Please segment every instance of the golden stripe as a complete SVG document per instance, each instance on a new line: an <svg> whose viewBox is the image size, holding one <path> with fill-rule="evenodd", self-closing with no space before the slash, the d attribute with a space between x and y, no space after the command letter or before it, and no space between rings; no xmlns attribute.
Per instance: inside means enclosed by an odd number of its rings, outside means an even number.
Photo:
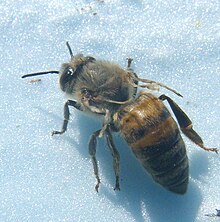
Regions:
<svg viewBox="0 0 220 222"><path fill-rule="evenodd" d="M131 149L140 149L144 148L148 146L152 146L156 145L160 143L161 139L165 140L175 133L176 128L177 130L177 125L171 115L169 118L157 126L149 133L142 138L135 142L129 145L133 148ZM148 129L147 129L148 131L150 130Z"/></svg>

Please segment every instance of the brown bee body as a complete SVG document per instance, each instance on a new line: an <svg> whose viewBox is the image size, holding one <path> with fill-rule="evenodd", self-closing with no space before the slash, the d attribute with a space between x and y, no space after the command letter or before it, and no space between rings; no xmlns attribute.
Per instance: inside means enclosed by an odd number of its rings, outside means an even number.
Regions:
<svg viewBox="0 0 220 222"><path fill-rule="evenodd" d="M152 176L156 182L171 191L182 194L186 192L188 181L188 161L185 146L176 123L162 101L166 99L175 115L182 132L195 143L205 150L217 152L217 148L208 148L204 147L202 139L192 128L192 122L188 117L172 99L164 95L162 95L158 98L148 93L141 93L136 99L137 87L147 88L151 90L156 90L160 87L164 87L181 97L179 93L161 83L150 80L139 78L130 67L132 59L128 59L128 64L126 69L108 61L98 60L92 57L80 54L74 55L67 41L67 45L72 59L67 63L62 64L60 71L50 71L33 73L22 76L22 78L48 74L59 74L59 82L61 90L68 96L68 100L64 103L64 118L62 127L60 131L53 131L51 135L60 134L66 132L70 115L69 107L74 108L80 111L92 113L103 117L103 124L101 128L93 133L89 141L89 152L93 165L94 173L97 180L96 191L98 191L100 181L96 156L96 152L97 138L104 136L113 158L113 167L116 179L115 186L115 190L120 190L120 156L115 146L112 135L112 131L119 131L125 139L132 150L144 167ZM142 81L143 85L139 84Z"/></svg>
<svg viewBox="0 0 220 222"><path fill-rule="evenodd" d="M123 137L131 148L133 152L142 165L153 178L158 183L167 189L173 192L182 194L186 192L188 181L188 159L186 153L186 148L177 125L167 108L164 105L161 100L151 94L147 93L139 95L137 99L133 102L123 106L114 116L115 124Z"/></svg>

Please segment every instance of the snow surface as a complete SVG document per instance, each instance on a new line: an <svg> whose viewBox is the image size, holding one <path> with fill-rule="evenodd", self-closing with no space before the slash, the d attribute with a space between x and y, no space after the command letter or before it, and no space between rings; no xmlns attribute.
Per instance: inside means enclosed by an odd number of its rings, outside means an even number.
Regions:
<svg viewBox="0 0 220 222"><path fill-rule="evenodd" d="M194 127L204 139L206 145L210 147L220 147L219 113L220 109L220 0L167 1L139 0L80 0L76 1L72 0L12 0L0 2L0 71L0 127L1 131L0 148L0 221L129 221L173 222L178 221L216 221L220 218L212 217L208 218L205 214L216 213L215 209L220 209L219 155L208 153L197 147L184 137L190 161L190 180L187 195L181 196L168 192L153 182L151 178L146 174L132 154L125 142L115 135L115 141L121 155L121 192L114 192L114 174L112 168L112 158L103 140L99 141L97 155L100 170L101 182L100 193L94 191L95 181L92 165L88 155L87 142L92 132L100 128L101 123L72 109L71 121L66 135L50 137L52 130L61 128L63 117L63 106L65 98L59 89L56 75L40 77L42 82L30 83L31 79L20 79L23 74L39 71L58 70L61 64L69 60L69 54L65 42L69 41L74 53L82 52L99 58L113 61L124 67L126 66L126 58L130 56L134 59L133 67L139 76L161 82L175 89L184 95L183 99L165 90L160 91L169 95L183 108L193 121Z"/></svg>

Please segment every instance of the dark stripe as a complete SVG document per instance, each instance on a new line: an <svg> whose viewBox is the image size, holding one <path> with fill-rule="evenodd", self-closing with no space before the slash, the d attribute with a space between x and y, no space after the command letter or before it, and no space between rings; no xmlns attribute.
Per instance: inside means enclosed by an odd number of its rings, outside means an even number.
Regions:
<svg viewBox="0 0 220 222"><path fill-rule="evenodd" d="M167 142L165 147L160 144L157 149L150 147L145 148L144 150L135 153L137 157L141 162L143 166L147 171L147 172L151 174L154 180L161 185L170 190L177 193L183 193L186 191L188 182L188 158L186 154L185 144L178 130L178 134L176 136L176 142L172 143ZM151 150L153 152L147 152Z"/></svg>
<svg viewBox="0 0 220 222"><path fill-rule="evenodd" d="M151 168L155 170L157 172L164 171L168 171L170 167L171 168L174 168L175 164L177 165L186 155L185 145L181 137L179 137L179 140L174 145L170 144L170 150L167 150L159 155L155 157L155 156L148 159L147 164L151 166ZM161 147L161 150L163 150L163 147Z"/></svg>
<svg viewBox="0 0 220 222"><path fill-rule="evenodd" d="M163 155L167 152L171 150L173 146L177 146L175 145L180 141L178 140L182 140L182 138L180 134L178 127L175 132L165 140L161 141L161 143L153 146L147 147L140 149L134 149L132 150L137 158L141 160L144 159L147 161L147 160L151 159L155 159L161 155Z"/></svg>
<svg viewBox="0 0 220 222"><path fill-rule="evenodd" d="M171 183L167 184L167 187L172 188L180 186L185 182L187 181L188 183L189 176L188 178L189 167L187 167L183 169L179 175L178 173L176 178L175 176L175 181L174 179Z"/></svg>
<svg viewBox="0 0 220 222"><path fill-rule="evenodd" d="M188 177L188 160L187 156L184 156L184 158L180 165L174 167L168 171L167 170L164 174L158 175L160 176L153 174L152 175L156 181L157 181L161 184L165 184L163 185L169 187L183 183L180 181L185 180L185 177Z"/></svg>
<svg viewBox="0 0 220 222"><path fill-rule="evenodd" d="M182 158L178 160L178 156L180 155L178 151L176 156L170 157L170 161L168 161L168 163L166 167L162 165L158 166L160 167L156 169L154 169L155 171L154 175L157 177L161 177L166 174L169 174L169 172L175 170L173 169L177 169L177 168L182 166L187 159L186 152L182 157ZM173 162L174 160L175 162L175 163Z"/></svg>

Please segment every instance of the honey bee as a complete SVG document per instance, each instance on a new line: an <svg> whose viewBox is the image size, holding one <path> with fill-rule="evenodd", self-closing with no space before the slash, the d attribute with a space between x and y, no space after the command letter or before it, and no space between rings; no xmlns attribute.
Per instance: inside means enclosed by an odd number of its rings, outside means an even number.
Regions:
<svg viewBox="0 0 220 222"><path fill-rule="evenodd" d="M94 172L97 182L95 188L98 193L100 180L96 155L97 138L105 136L109 148L113 157L113 167L115 175L115 190L120 190L120 157L113 140L112 132L119 132L131 148L134 154L154 180L165 188L173 192L181 194L186 193L189 175L188 168L188 160L185 145L180 133L178 126L163 103L164 100L167 100L173 111L179 124L181 131L196 144L205 150L217 152L217 148L206 148L203 144L201 137L193 130L191 121L187 116L173 100L165 95L157 97L150 93L145 91L137 93L138 87L147 88L151 90L158 90L160 86L165 88L182 97L182 95L161 83L150 80L139 78L136 73L132 70L131 65L132 59L129 58L126 70L111 62L102 60L97 60L93 57L80 54L74 56L68 41L67 45L71 58L69 62L62 64L60 71L52 71L33 73L22 76L22 78L33 76L49 74L59 74L59 84L61 89L69 98L64 106L64 119L61 131L53 131L52 135L59 134L63 134L67 129L70 114L69 107L71 106L81 111L90 113L98 116L103 117L103 124L101 128L93 133L89 141L89 152L93 165ZM141 86L140 82L144 83Z"/></svg>
<svg viewBox="0 0 220 222"><path fill-rule="evenodd" d="M166 107L165 106L162 101L167 100L178 121L181 131L190 139L204 150L217 152L217 149L213 148L206 148L203 144L201 137L193 130L191 121L188 117L172 99L165 95L162 95L158 98L149 93L141 92L136 99L132 102L122 106L118 112L114 114L113 119L116 127L130 147L137 158L148 173L152 176L154 180L165 188L175 193L182 194L186 193L189 177L189 168L188 159L184 142L182 138L177 124Z"/></svg>

